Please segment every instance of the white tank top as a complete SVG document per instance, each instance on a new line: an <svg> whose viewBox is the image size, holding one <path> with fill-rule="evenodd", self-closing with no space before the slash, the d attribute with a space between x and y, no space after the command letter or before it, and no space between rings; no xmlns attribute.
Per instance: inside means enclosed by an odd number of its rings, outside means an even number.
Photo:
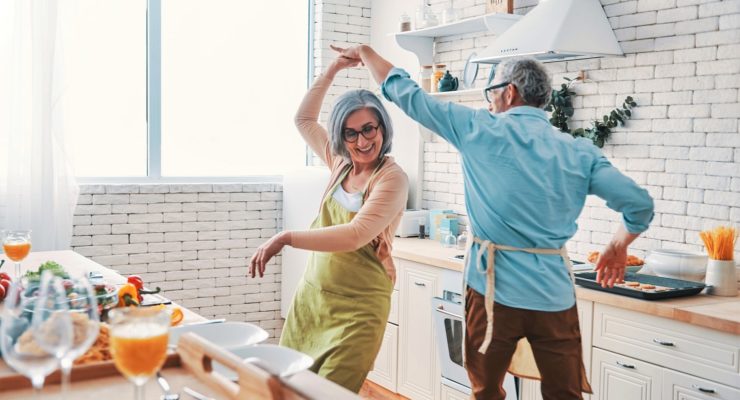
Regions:
<svg viewBox="0 0 740 400"><path fill-rule="evenodd" d="M362 198L363 196L362 192L353 193L349 193L345 191L340 182L337 187L332 196L336 201L346 209L351 212L358 212L362 205Z"/></svg>

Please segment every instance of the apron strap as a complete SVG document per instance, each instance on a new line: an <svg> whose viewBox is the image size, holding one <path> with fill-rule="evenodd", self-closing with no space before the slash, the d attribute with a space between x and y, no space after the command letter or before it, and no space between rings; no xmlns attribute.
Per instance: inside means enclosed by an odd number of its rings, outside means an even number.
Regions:
<svg viewBox="0 0 740 400"><path fill-rule="evenodd" d="M486 274L485 310L486 308L487 322L486 331L484 339L478 350L480 354L485 354L492 340L493 332L493 312L495 285L495 254L496 250L507 251L519 251L533 254L554 255L558 255L562 256L574 283L574 277L572 265L565 246L559 249L525 248L518 248L510 246L493 243L489 240L483 240L473 235L473 242L480 244L475 256L475 266L478 272ZM481 270L481 261L484 247L487 251L486 270Z"/></svg>

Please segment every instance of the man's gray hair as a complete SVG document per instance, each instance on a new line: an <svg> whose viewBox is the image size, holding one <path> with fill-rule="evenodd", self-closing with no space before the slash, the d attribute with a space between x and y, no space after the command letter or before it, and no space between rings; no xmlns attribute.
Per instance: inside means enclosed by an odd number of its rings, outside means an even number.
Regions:
<svg viewBox="0 0 740 400"><path fill-rule="evenodd" d="M550 99L552 90L550 77L544 66L539 62L532 58L522 58L518 57L505 60L496 67L495 74L500 76L500 82L509 82L515 85L519 93L523 100L527 105L539 108L544 108L548 103Z"/></svg>
<svg viewBox="0 0 740 400"><path fill-rule="evenodd" d="M341 156L350 161L350 155L346 147L343 136L343 132L346 127L346 122L350 114L361 109L369 109L373 111L379 123L383 137L383 141L378 158L383 158L392 148L393 130L391 120L385 108L377 96L367 90L361 89L346 92L337 98L332 109L329 120L330 139L332 152L337 155Z"/></svg>

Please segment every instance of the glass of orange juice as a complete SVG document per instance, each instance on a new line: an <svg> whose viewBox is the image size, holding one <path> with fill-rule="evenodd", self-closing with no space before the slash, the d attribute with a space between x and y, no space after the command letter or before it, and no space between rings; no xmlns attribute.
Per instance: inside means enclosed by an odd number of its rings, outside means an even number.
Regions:
<svg viewBox="0 0 740 400"><path fill-rule="evenodd" d="M15 275L17 279L21 279L21 262L29 254L31 247L31 230L4 230L2 233L2 237L3 249L7 257L11 260L15 262Z"/></svg>
<svg viewBox="0 0 740 400"><path fill-rule="evenodd" d="M121 373L135 385L135 399L144 400L144 385L163 365L167 356L168 334L170 323L170 316L163 310L152 307L128 307L113 309L109 314L110 330L110 346L115 366Z"/></svg>

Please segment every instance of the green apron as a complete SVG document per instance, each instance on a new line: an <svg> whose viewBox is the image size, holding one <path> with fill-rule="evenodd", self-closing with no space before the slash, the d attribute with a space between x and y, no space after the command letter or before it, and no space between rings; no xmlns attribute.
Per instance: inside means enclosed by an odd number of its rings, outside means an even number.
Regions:
<svg viewBox="0 0 740 400"><path fill-rule="evenodd" d="M315 373L352 391L358 392L373 364L381 344L390 308L390 297L394 286L370 243L357 250L349 252L312 252L302 279L297 288L280 340L280 345L296 349L314 358L315 362L311 369ZM347 210L332 197L334 192L350 170L351 166L340 177L324 198L319 214L311 226L312 229L349 223L356 213Z"/></svg>

